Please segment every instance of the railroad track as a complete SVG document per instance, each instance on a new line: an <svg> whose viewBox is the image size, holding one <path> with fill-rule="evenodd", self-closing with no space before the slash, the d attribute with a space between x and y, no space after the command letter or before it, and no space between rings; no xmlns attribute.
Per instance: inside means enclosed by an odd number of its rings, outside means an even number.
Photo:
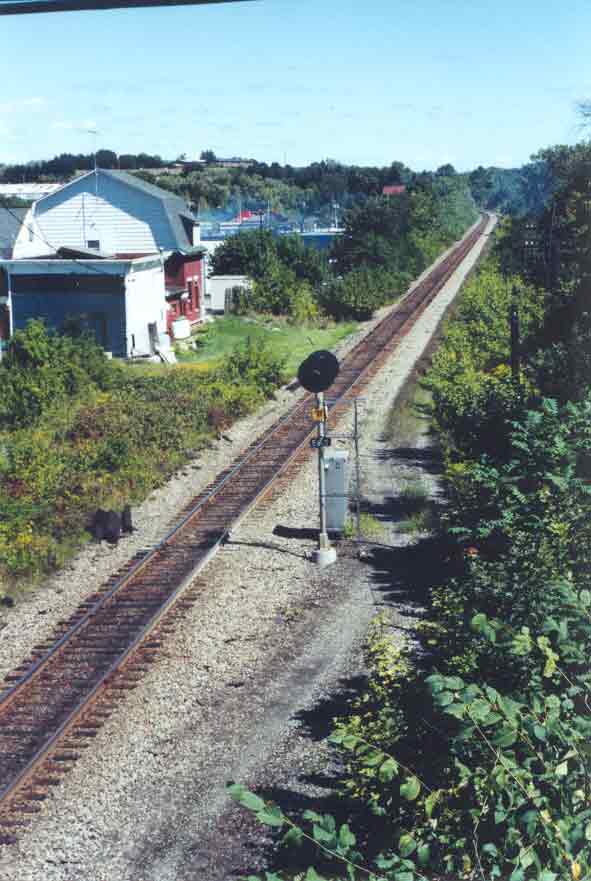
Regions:
<svg viewBox="0 0 591 881"><path fill-rule="evenodd" d="M6 687L0 695L0 844L12 843L19 828L37 811L52 785L56 785L92 740L121 697L138 683L154 658L167 634L207 585L198 574L235 527L283 475L309 452L308 441L316 426L311 417L312 395L307 395L284 416L269 428L181 512L173 528L157 545L136 555L98 591L88 597L70 619L60 622L53 639L34 648L32 655L5 679ZM483 233L489 218L485 214L477 227L344 358L338 378L328 392L330 420L334 422L373 377Z"/></svg>

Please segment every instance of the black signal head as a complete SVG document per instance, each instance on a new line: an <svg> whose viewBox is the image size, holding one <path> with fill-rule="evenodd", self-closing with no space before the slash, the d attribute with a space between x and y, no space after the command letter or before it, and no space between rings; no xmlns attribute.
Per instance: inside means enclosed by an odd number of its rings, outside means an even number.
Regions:
<svg viewBox="0 0 591 881"><path fill-rule="evenodd" d="M326 350L318 350L307 357L301 364L298 370L298 379L301 385L308 391L316 393L322 392L326 390L331 386L339 372L339 363L334 354Z"/></svg>

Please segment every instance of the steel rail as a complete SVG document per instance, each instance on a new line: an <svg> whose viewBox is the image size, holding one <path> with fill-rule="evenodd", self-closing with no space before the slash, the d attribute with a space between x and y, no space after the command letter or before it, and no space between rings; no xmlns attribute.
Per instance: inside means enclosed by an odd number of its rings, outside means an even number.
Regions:
<svg viewBox="0 0 591 881"><path fill-rule="evenodd" d="M0 712L4 712L33 679L37 680L42 670L68 646L75 642L74 637L80 634L114 598L125 595L122 591L153 563L160 591L167 591L167 584L161 587L162 575L157 567L166 561L166 549L180 558L177 565L180 581L165 597L155 597L139 582L140 597L132 593L131 599L113 608L117 616L129 606L144 609L145 620L134 621L133 617L123 618L123 625L136 628L126 646L111 648L107 636L106 653L114 655L112 662L102 671L96 657L102 650L95 647L93 659L94 666L88 681L89 688L67 712L67 716L44 740L8 784L0 797L0 805L9 804L35 772L37 766L90 709L92 701L114 674L121 672L141 644L171 609L180 596L211 559L231 530L236 528L305 446L315 427L306 411L313 396L307 395L253 443L244 457L236 461L201 494L197 496L189 510L155 547L136 563L102 596L91 604L82 615L43 656L35 661L13 686L0 695ZM416 300L411 311L400 308L393 310L349 353L344 363L346 369L350 364L352 376L334 384L341 389L330 405L331 414L340 406L370 371L387 356L390 342L399 337L408 323L412 324L449 278L478 239L487 222L484 218L444 260L400 301L399 306L408 306L414 296ZM173 544L199 517L241 471L245 472L265 446L284 431L289 432L284 452L271 463L254 490L248 489L238 496L236 511L228 517L214 511L212 527L220 516L224 525L195 532L196 545L186 544L179 548ZM192 556L192 547L204 550L196 561ZM288 438L291 427L297 437ZM355 364L361 357L364 363ZM183 574L182 566L189 566ZM78 740L84 735L73 735ZM92 683L92 676L99 677Z"/></svg>
<svg viewBox="0 0 591 881"><path fill-rule="evenodd" d="M92 604L78 622L74 625L41 657L30 666L25 674L12 686L0 692L0 712L15 696L51 659L73 636L84 628L93 618L98 610L106 605L113 596L153 560L155 556L196 515L243 466L247 464L268 441L272 434L262 436L244 458L237 462L219 482L214 484L207 494L164 537L151 548L143 558L133 565L131 569L114 584L111 589ZM270 428L274 434L295 415L293 408ZM302 407L306 398L296 406Z"/></svg>
<svg viewBox="0 0 591 881"><path fill-rule="evenodd" d="M307 395L285 414L254 442L245 456L232 465L223 478L207 487L205 496L198 496L199 502L158 542L151 549L142 559L137 561L128 572L113 585L111 589L92 604L80 620L67 631L52 647L48 652L31 665L19 681L12 686L0 692L0 712L9 701L60 649L75 634L83 629L101 607L105 606L114 595L152 561L155 555L176 535L181 531L184 527L244 466L250 462L266 443L297 415L299 410L303 412L313 396ZM345 389L340 396L331 398L327 404L329 411L363 378L363 372L357 373L354 380ZM370 334L376 334L397 312L393 312L382 320ZM349 354L349 358L366 342L367 337L359 342ZM414 287L397 305L402 305L408 297L418 288ZM462 249L463 241L456 250ZM432 271L437 273L439 265ZM266 483L265 490L269 487Z"/></svg>

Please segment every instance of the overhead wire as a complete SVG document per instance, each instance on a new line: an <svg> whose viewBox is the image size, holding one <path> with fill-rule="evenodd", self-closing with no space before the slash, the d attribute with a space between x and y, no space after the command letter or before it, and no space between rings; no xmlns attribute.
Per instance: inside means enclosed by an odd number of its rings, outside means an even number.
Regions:
<svg viewBox="0 0 591 881"><path fill-rule="evenodd" d="M0 15L42 14L51 12L90 11L147 7L193 6L243 2L254 2L254 0L85 0L43 0L0 0Z"/></svg>

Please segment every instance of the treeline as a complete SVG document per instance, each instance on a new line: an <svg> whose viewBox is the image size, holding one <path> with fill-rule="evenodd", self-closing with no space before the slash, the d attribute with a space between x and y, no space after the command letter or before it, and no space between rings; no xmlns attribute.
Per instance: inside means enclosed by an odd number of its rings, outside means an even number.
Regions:
<svg viewBox="0 0 591 881"><path fill-rule="evenodd" d="M350 166L328 159L302 167L253 161L246 167L225 168L217 165L211 151L205 151L209 160L202 165L182 160L172 160L145 153L117 155L113 150L103 149L94 154L61 154L51 159L0 167L0 182L63 181L97 166L102 168L127 170L138 173L146 179L187 199L204 218L228 218L237 212L239 208L260 209L268 206L292 220L301 220L308 217L327 223L333 220L335 203L340 211L360 206L370 198L381 196L384 187L392 185L423 186L436 179L455 177L464 181L471 179L466 175L459 175L450 164L443 165L434 172L414 172L402 162L396 161L385 167ZM477 201L482 202L490 195L483 180L475 173Z"/></svg>
<svg viewBox="0 0 591 881"><path fill-rule="evenodd" d="M388 166L350 166L328 159L302 167L253 161L246 167L227 168L218 166L212 151L204 151L201 156L208 161L202 165L184 161L182 171L171 173L166 170L181 161L144 153L119 155L111 150L103 149L94 154L61 154L51 159L4 166L0 170L0 183L46 180L67 180L77 173L91 170L95 163L101 168L148 172L146 179L187 198L207 219L213 212L224 212L215 216L230 217L240 207L258 209L268 206L294 220L313 215L326 222L332 219L332 205L336 202L342 210L360 205L369 198L381 195L385 185L419 185L432 178L458 176L467 181L476 202L481 207L516 216L540 215L552 192L552 170L542 153L520 168L508 169L480 166L468 174L458 175L451 164L443 165L434 172L414 172L402 162L394 161Z"/></svg>
<svg viewBox="0 0 591 881"><path fill-rule="evenodd" d="M148 169L156 169L165 167L168 163L159 156L145 153L119 155L113 151L106 149L102 149L93 154L79 154L63 153L49 160L35 160L27 163L11 164L0 167L0 183L17 183L43 181L66 181L77 173L91 170L96 166L107 169L131 170L143 168Z"/></svg>
<svg viewBox="0 0 591 881"><path fill-rule="evenodd" d="M298 236L274 237L268 232L253 231L227 238L212 257L212 272L219 274L245 274L254 280L252 291L242 295L237 304L239 311L270 312L310 320L322 314L338 320L347 319L366 320L379 307L396 300L445 247L457 239L477 217L477 211L465 180L458 175L442 176L435 175L415 180L404 192L390 197L378 196L367 199L363 205L346 211L344 215L344 234L338 238L327 260L313 249L307 249Z"/></svg>
<svg viewBox="0 0 591 881"><path fill-rule="evenodd" d="M400 162L394 162L385 168L349 166L330 160L324 160L301 168L285 165L254 162L247 168L225 168L209 164L197 169L189 169L183 174L157 174L152 178L158 185L172 190L187 199L197 208L203 218L227 218L237 213L240 207L253 210L270 207L290 219L300 221L307 217L313 217L326 224L334 220L334 207L338 206L339 212L363 205L368 199L380 196L385 185L419 186L438 178L459 177L451 165L443 166L435 172L422 172L417 174Z"/></svg>
<svg viewBox="0 0 591 881"><path fill-rule="evenodd" d="M591 145L544 151L553 175L554 197L535 229L541 239L548 229L569 237L570 249L554 262L550 287L544 262L515 249L510 221L499 229L492 255L467 285L425 381L433 397L433 419L443 451L447 502L434 535L416 544L413 572L427 613L416 629L419 645L399 647L381 630L369 640L369 688L342 714L331 739L339 753L341 802L339 816L309 810L299 819L234 785L230 793L268 825L286 830L286 842L301 849L283 852L289 876L313 862L306 880L422 881L426 878L506 879L513 881L583 881L591 872L590 742L591 738L591 435L591 255L590 242ZM515 305L521 322L520 365L512 361L508 311ZM302 848L308 841L319 843L322 852ZM279 871L267 874L268 881L284 878Z"/></svg>
<svg viewBox="0 0 591 881"><path fill-rule="evenodd" d="M468 175L468 181L473 195L478 205L484 208L506 214L519 217L530 215L539 216L548 204L553 191L554 181L552 169L543 152L529 163L517 169L505 169L493 167L484 168L480 166Z"/></svg>

